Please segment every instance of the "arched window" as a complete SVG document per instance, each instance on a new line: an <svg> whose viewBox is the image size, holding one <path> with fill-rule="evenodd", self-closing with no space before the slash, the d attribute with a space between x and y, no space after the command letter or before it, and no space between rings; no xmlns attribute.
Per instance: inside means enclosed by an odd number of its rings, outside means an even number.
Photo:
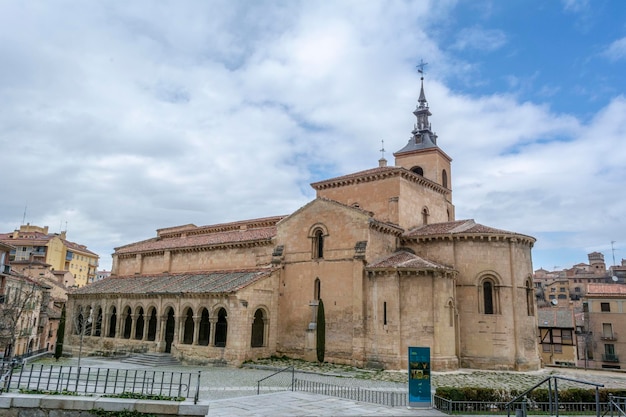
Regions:
<svg viewBox="0 0 626 417"><path fill-rule="evenodd" d="M132 323L132 311L130 307L126 307L124 314L124 327L123 338L128 339L130 339L131 335Z"/></svg>
<svg viewBox="0 0 626 417"><path fill-rule="evenodd" d="M319 300L321 296L321 282L319 278L316 278L314 284L314 300Z"/></svg>
<svg viewBox="0 0 626 417"><path fill-rule="evenodd" d="M533 316L534 314L534 289L533 289L531 280L527 280L526 283L526 294L527 312L528 316Z"/></svg>
<svg viewBox="0 0 626 417"><path fill-rule="evenodd" d="M151 341L155 341L156 339L157 319L156 312L156 308L152 307L149 311L148 329L147 340Z"/></svg>
<svg viewBox="0 0 626 417"><path fill-rule="evenodd" d="M135 328L135 333L134 338L137 340L141 340L143 339L144 327L145 323L144 316L144 311L142 307L140 307L139 310Z"/></svg>
<svg viewBox="0 0 626 417"><path fill-rule="evenodd" d="M422 210L422 219L423 225L427 225L428 223L428 221L429 211L427 207L424 207Z"/></svg>
<svg viewBox="0 0 626 417"><path fill-rule="evenodd" d="M255 313L254 318L252 325L251 340L251 347L264 347L265 322L264 314L262 309L257 309Z"/></svg>
<svg viewBox="0 0 626 417"><path fill-rule="evenodd" d="M215 340L214 342L216 347L226 347L228 325L227 322L227 314L225 308L220 308L218 315L218 319L216 324L215 335Z"/></svg>
<svg viewBox="0 0 626 417"><path fill-rule="evenodd" d="M322 230L321 229L317 229L314 234L313 245L314 243L313 254L313 258L318 259L323 258L324 256L324 234Z"/></svg>
<svg viewBox="0 0 626 417"><path fill-rule="evenodd" d="M489 275L480 280L479 289L479 298L480 302L479 307L479 312L483 314L500 314L499 299L499 288L497 279L493 276Z"/></svg>
<svg viewBox="0 0 626 417"><path fill-rule="evenodd" d="M117 319L116 312L116 307L112 306L110 312L110 316L108 333L108 337L113 338L116 336Z"/></svg>
<svg viewBox="0 0 626 417"><path fill-rule="evenodd" d="M484 309L483 314L494 314L493 290L493 282L487 280L483 282L483 295Z"/></svg>
<svg viewBox="0 0 626 417"><path fill-rule="evenodd" d="M98 307L97 313L95 318L93 335L98 337L101 336L102 332L102 325L103 315L102 308Z"/></svg>
<svg viewBox="0 0 626 417"><path fill-rule="evenodd" d="M76 318L75 335L79 335L83 332L84 328L84 323L83 308L84 307L80 306L78 308L78 312Z"/></svg>
<svg viewBox="0 0 626 417"><path fill-rule="evenodd" d="M192 344L193 340L194 331L194 327L193 312L191 308L188 308L186 312L186 316L184 324L183 340L183 344Z"/></svg>
<svg viewBox="0 0 626 417"><path fill-rule="evenodd" d="M442 170L442 183L443 187L448 188L448 176L446 170L444 170L446 169Z"/></svg>
<svg viewBox="0 0 626 417"><path fill-rule="evenodd" d="M199 330L198 343L200 345L206 346L209 344L210 336L210 326L209 313L207 309L203 308L202 310Z"/></svg>
<svg viewBox="0 0 626 417"><path fill-rule="evenodd" d="M411 170L412 172L421 176L425 175L424 174L422 167L418 166L414 166Z"/></svg>

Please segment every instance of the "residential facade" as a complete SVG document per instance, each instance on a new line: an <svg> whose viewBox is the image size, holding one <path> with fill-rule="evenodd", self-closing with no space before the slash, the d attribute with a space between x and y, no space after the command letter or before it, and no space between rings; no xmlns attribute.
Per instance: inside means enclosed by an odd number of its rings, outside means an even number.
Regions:
<svg viewBox="0 0 626 417"><path fill-rule="evenodd" d="M49 233L47 226L43 227L27 224L12 232L0 234L0 241L10 245L14 247L9 256L9 261L18 261L37 260L49 264L54 271L67 271L71 273L77 286L83 286L95 280L99 257L85 246L66 239L66 232L56 233Z"/></svg>
<svg viewBox="0 0 626 417"><path fill-rule="evenodd" d="M544 365L568 366L575 367L577 364L578 353L577 355L576 325L573 309L565 307L547 307L538 309L538 327L541 358Z"/></svg>
<svg viewBox="0 0 626 417"><path fill-rule="evenodd" d="M67 347L77 349L80 342L84 352L117 350L169 352L188 363L232 363L274 355L316 360L317 309L324 303L326 360L330 362L389 369L406 369L409 346L425 346L431 349L433 371L463 368L530 370L540 367L536 330L537 320L530 251L536 239L526 235L485 226L470 219L457 221L452 200L451 158L441 149L428 119L431 115L422 84L410 141L395 154L395 165L390 167L382 157L377 167L313 183L317 198L288 215L203 226L187 225L158 229L155 237L114 249L112 276L69 293Z"/></svg>
<svg viewBox="0 0 626 417"><path fill-rule="evenodd" d="M590 368L617 369L626 369L626 285L617 283L612 284L589 284L586 296L583 301L584 321L584 327L579 337L586 338L585 353L583 357L584 365Z"/></svg>

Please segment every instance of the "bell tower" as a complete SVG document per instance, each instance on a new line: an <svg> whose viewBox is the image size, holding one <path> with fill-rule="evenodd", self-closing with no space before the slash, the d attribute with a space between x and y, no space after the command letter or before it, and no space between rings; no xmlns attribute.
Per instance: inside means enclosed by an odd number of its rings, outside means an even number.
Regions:
<svg viewBox="0 0 626 417"><path fill-rule="evenodd" d="M418 71L421 75L421 88L417 106L413 112L417 120L411 133L411 136L407 145L398 151L394 153L395 161L395 165L409 170L416 174L421 176L442 186L450 191L450 202L451 200L451 163L452 159L438 147L437 142L438 137L432 130L429 118L431 114L424 90L424 66L428 65L422 61L418 66Z"/></svg>

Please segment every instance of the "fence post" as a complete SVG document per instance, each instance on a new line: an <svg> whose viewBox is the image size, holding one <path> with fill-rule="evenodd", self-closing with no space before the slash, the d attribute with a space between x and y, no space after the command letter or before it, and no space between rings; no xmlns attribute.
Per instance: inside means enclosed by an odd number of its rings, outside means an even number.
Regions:
<svg viewBox="0 0 626 417"><path fill-rule="evenodd" d="M292 378L291 391L294 391L295 377L295 367L292 367Z"/></svg>
<svg viewBox="0 0 626 417"><path fill-rule="evenodd" d="M198 371L197 383L195 396L194 397L194 404L198 404L197 403L199 399L199 391L201 379L201 371Z"/></svg>

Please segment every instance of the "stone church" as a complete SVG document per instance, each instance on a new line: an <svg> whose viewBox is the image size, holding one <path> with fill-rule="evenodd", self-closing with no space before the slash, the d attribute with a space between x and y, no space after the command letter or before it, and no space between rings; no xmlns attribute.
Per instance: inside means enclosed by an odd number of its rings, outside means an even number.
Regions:
<svg viewBox="0 0 626 417"><path fill-rule="evenodd" d="M394 167L381 158L378 167L313 183L317 198L289 215L204 226L186 225L158 229L155 237L114 249L112 276L77 290L69 295L66 345L76 350L82 336L83 352L141 351L168 352L188 363L239 363L273 355L316 360L316 321L319 299L324 303L326 330L325 357L328 362L389 369L406 369L408 346L430 347L433 371L466 368L513 370L539 369L531 253L534 237L489 227L470 220L456 220L452 196L451 158L441 149L429 121L430 112L422 84L415 115L417 119L408 144L394 153Z"/></svg>

